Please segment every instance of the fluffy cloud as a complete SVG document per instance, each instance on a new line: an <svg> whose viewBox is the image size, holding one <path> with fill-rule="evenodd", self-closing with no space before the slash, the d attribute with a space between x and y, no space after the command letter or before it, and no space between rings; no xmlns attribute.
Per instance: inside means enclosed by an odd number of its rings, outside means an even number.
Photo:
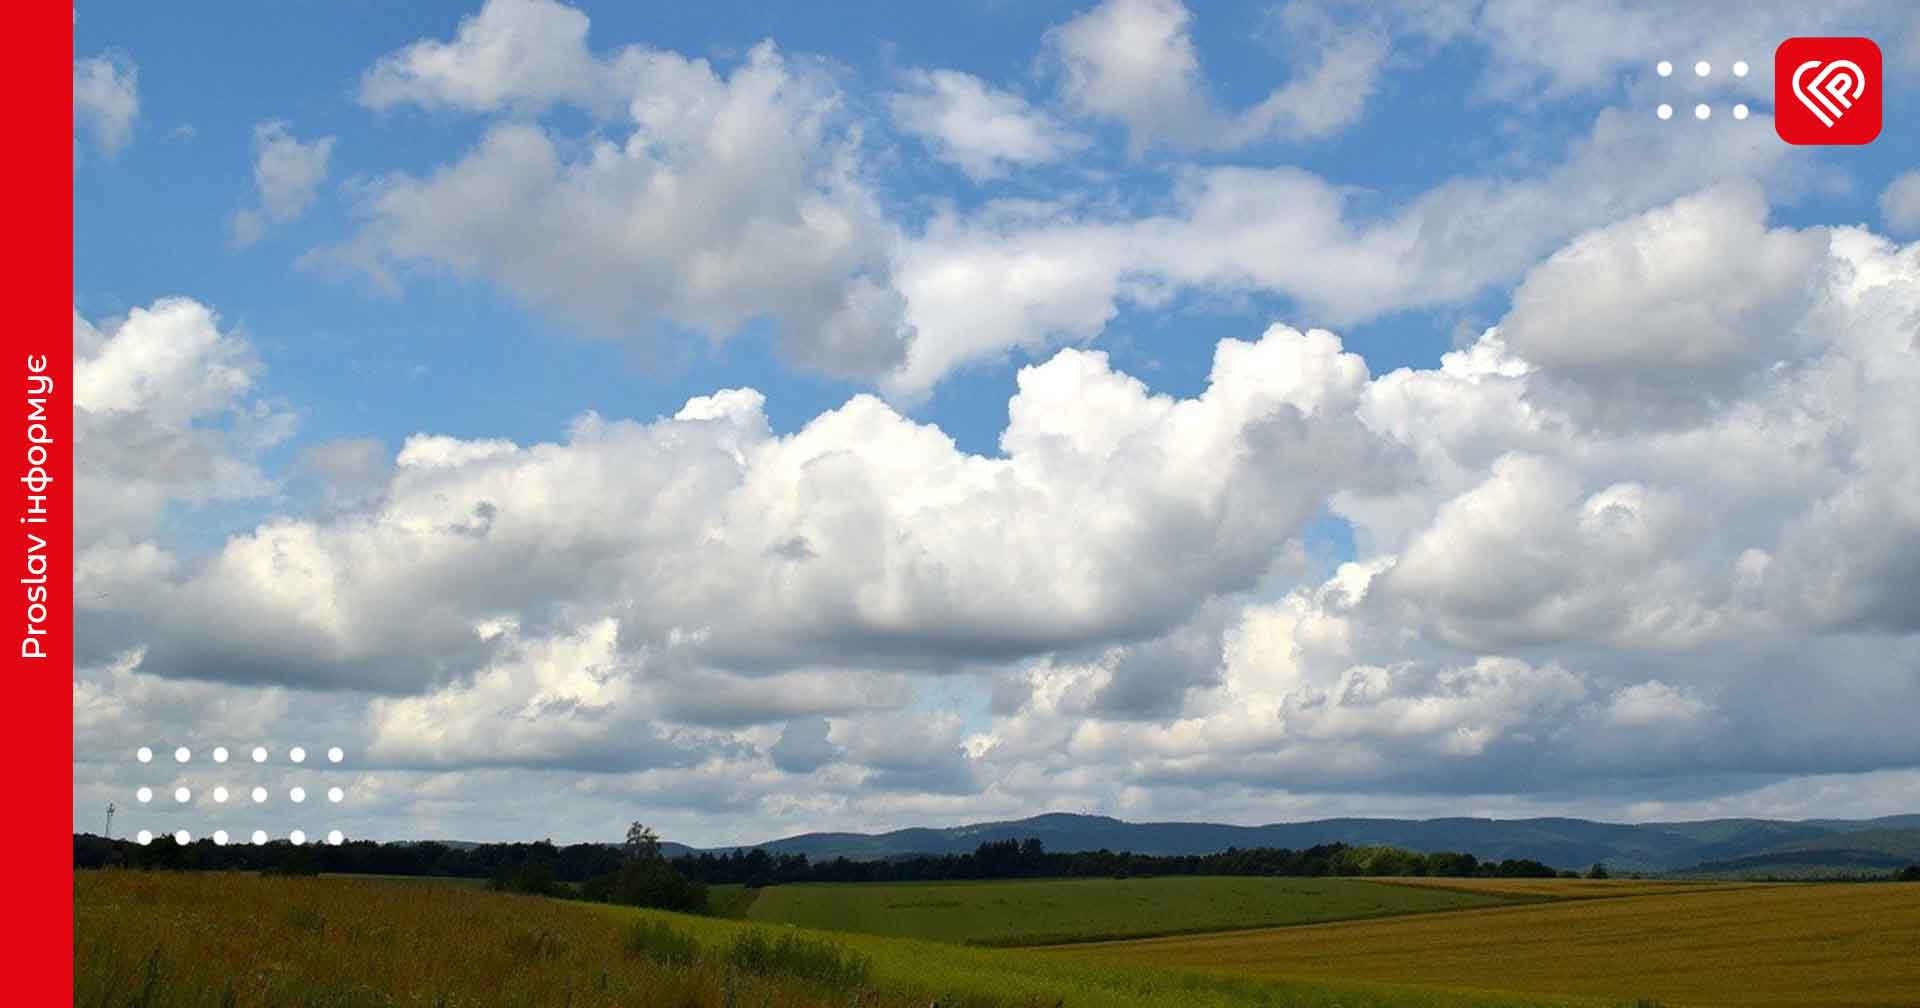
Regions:
<svg viewBox="0 0 1920 1008"><path fill-rule="evenodd" d="M1093 353L1069 349L1021 372L998 457L971 455L870 397L858 397L787 436L769 431L758 392L724 390L647 424L586 417L553 445L419 435L370 475L379 488L318 516L274 518L194 564L132 539L80 578L117 577L111 597L83 606L82 633L125 648L76 673L76 723L89 753L125 743L88 727L131 721L157 738L215 697L244 725L311 713L368 756L368 823L438 823L492 788L566 786L585 820L643 800L690 829L718 812L797 828L991 816L1081 804L1142 816L1324 814L1328 795L1381 812L1592 810L1617 791L1648 809L1715 808L1727 793L1797 775L1898 771L1920 757L1896 711L1920 701L1919 510L1913 466L1920 371L1920 252L1855 229L1771 228L1753 189L1716 187L1578 236L1527 275L1509 319L1432 368L1374 376L1330 334L1275 327L1256 342L1223 341L1206 391L1187 400L1155 395ZM165 302L116 326L76 325L83 416L125 414L188 429L253 394L243 346L192 302ZM1638 323L1664 333L1744 328L1769 349L1759 357L1729 344L1686 365L1711 397L1650 424L1618 424L1584 394L1672 364L1636 332L1605 369L1569 348ZM1360 557L1306 583L1298 530L1326 505L1353 524ZM1542 316L1564 279L1573 263L1612 294L1589 310ZM1627 284L1651 257L1672 259L1674 277ZM106 442L82 439L83 472L101 472ZM1788 260L1805 289L1757 283ZM335 450L358 470L369 445ZM953 702L992 686L991 706ZM1704 312L1675 321L1676 297Z"/></svg>
<svg viewBox="0 0 1920 1008"><path fill-rule="evenodd" d="M73 313L76 468L76 547L83 559L88 549L107 540L149 539L166 506L259 496L272 486L254 460L259 451L281 440L290 430L291 417L254 394L258 367L243 337L221 329L211 310L189 299L165 299L98 326Z"/></svg>
<svg viewBox="0 0 1920 1008"><path fill-rule="evenodd" d="M1326 17L1299 4L1288 5L1283 20L1307 58L1299 61L1299 74L1254 107L1236 115L1217 109L1210 97L1190 31L1191 13L1180 0L1107 0L1051 31L1047 41L1061 68L1063 97L1081 112L1125 124L1136 153L1158 144L1187 149L1233 149L1266 139L1309 140L1332 134L1357 121L1375 85L1388 48L1385 37L1372 29L1334 26Z"/></svg>
<svg viewBox="0 0 1920 1008"><path fill-rule="evenodd" d="M298 218L312 203L326 175L335 139L330 136L304 143L293 137L284 121L258 123L254 128L253 144L255 157L253 179L255 204L236 211L230 221L230 236L236 245L245 246L256 242L270 225L283 224Z"/></svg>
<svg viewBox="0 0 1920 1008"><path fill-rule="evenodd" d="M677 416L645 424L582 417L565 443L530 446L413 438L376 506L324 520L276 519L229 541L203 568L128 615L154 624L145 667L164 674L417 692L502 660L503 637L484 629L509 615L533 638L595 619L616 619L623 652L657 665L752 672L828 663L883 669L991 660L1166 630L1210 596L1253 586L1336 484L1387 486L1395 459L1352 415L1365 367L1329 334L1276 327L1257 342L1223 341L1207 393L1185 401L1154 395L1092 353L1071 351L1021 373L999 459L961 453L941 431L913 423L872 397L859 396L786 437L770 434L757 392L738 390L692 400ZM1144 562L1161 570L1151 580L1126 576Z"/></svg>
<svg viewBox="0 0 1920 1008"><path fill-rule="evenodd" d="M612 334L648 334L661 320L723 337L760 318L776 321L796 361L835 374L873 375L897 363L908 336L889 277L890 250L895 239L859 166L860 131L845 120L833 80L825 68L784 57L770 42L755 46L730 74L677 54L630 46L600 60L585 49L586 15L546 0L493 0L448 43L427 41L381 60L363 84L362 99L379 108L411 103L486 112L510 107L531 114L561 101L616 120L583 137L516 117L496 122L466 156L423 177L397 173L369 184L362 209L366 224L357 239L322 256L354 263L388 284L400 265L422 264L493 280L530 304Z"/></svg>
<svg viewBox="0 0 1920 1008"><path fill-rule="evenodd" d="M1893 233L1905 235L1920 234L1920 169L1904 173L1893 180L1882 193L1879 200L1879 206L1887 227Z"/></svg>
<svg viewBox="0 0 1920 1008"><path fill-rule="evenodd" d="M914 334L904 361L882 381L896 395L920 395L957 367L1019 348L1038 350L1052 342L1091 340L1126 303L1154 305L1174 290L1275 293L1292 297L1308 317L1343 325L1398 310L1453 303L1517 276L1574 234L1729 177L1758 177L1786 187L1795 179L1783 147L1747 125L1715 121L1680 135L1647 116L1605 110L1559 164L1522 179L1461 178L1441 183L1386 215L1359 213L1352 192L1299 169L1216 168L1186 172L1167 211L1141 217L1071 206L991 205L978 213L938 215L900 254L896 278Z"/></svg>
<svg viewBox="0 0 1920 1008"><path fill-rule="evenodd" d="M607 69L586 48L589 18L579 10L551 0L489 0L477 14L462 19L453 41L423 40L380 59L361 79L360 101L377 110L406 104L492 112L511 106L536 109L564 100L588 105L602 102Z"/></svg>
<svg viewBox="0 0 1920 1008"><path fill-rule="evenodd" d="M73 72L73 112L75 127L88 133L99 150L108 157L116 156L131 139L133 125L139 112L138 69L131 60L120 54L108 54L74 61Z"/></svg>
<svg viewBox="0 0 1920 1008"><path fill-rule="evenodd" d="M1920 39L1900 8L1867 0L1843 0L1811 7L1788 0L1765 0L1743 6L1741 18L1730 18L1711 6L1675 0L1603 0L1575 5L1541 5L1518 0L1422 0L1396 8L1396 29L1410 36L1426 36L1440 43L1470 41L1482 47L1489 58L1482 85L1489 97L1513 100L1537 99L1554 100L1615 89L1623 76L1645 78L1662 57L1683 68L1704 57L1716 68L1706 81L1685 73L1666 83L1684 94L1725 94L1731 91L1755 98L1773 94L1772 53L1781 39L1798 35L1870 35L1898 53L1897 39ZM1735 60L1746 60L1752 69L1745 78L1730 75Z"/></svg>
<svg viewBox="0 0 1920 1008"><path fill-rule="evenodd" d="M1831 285L1822 273L1833 266L1821 233L1766 229L1766 200L1757 185L1730 184L1584 236L1531 271L1514 294L1512 308L1499 327L1506 345L1524 359L1593 393L1597 407L1626 422L1693 408L1709 408L1772 365L1796 363L1815 348L1818 335L1801 328L1815 297Z"/></svg>
<svg viewBox="0 0 1920 1008"><path fill-rule="evenodd" d="M973 75L951 70L911 71L906 77L906 89L891 96L889 106L894 119L902 128L920 136L938 157L957 166L976 180L989 179L1021 166L1055 161L1086 146L1087 140L1071 132L1018 95L996 89Z"/></svg>

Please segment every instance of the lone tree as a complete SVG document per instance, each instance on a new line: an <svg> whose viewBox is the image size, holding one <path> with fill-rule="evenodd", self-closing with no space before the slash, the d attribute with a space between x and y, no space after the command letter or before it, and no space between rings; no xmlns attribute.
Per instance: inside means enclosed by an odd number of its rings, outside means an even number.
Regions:
<svg viewBox="0 0 1920 1008"><path fill-rule="evenodd" d="M1600 862L1594 864L1589 870L1586 877L1590 879L1609 879L1610 873L1605 863Z"/></svg>
<svg viewBox="0 0 1920 1008"><path fill-rule="evenodd" d="M628 828L623 848L627 858L631 860L658 860L662 858L659 838L652 830L636 820Z"/></svg>

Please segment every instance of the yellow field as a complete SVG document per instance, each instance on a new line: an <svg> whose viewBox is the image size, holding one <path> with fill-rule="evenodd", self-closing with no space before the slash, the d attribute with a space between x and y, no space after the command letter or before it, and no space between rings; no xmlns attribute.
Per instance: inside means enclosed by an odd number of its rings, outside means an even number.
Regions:
<svg viewBox="0 0 1920 1008"><path fill-rule="evenodd" d="M1460 991L1554 994L1614 999L1655 998L1668 1006L1920 1006L1920 886L1887 883L1712 886L1695 891L1570 900L1383 920L1327 924L1227 934L1119 942L1048 951L1046 955L1306 980L1335 978Z"/></svg>
<svg viewBox="0 0 1920 1008"><path fill-rule="evenodd" d="M1679 893L1701 891L1723 891L1771 884L1739 881L1610 879L1427 877L1400 876L1371 879L1383 883L1484 893L1513 897L1529 897L1543 899L1573 899Z"/></svg>

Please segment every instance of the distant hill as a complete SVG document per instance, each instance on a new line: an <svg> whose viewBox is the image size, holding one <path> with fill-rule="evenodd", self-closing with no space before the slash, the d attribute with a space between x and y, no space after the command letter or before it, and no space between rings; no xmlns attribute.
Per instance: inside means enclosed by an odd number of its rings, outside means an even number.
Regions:
<svg viewBox="0 0 1920 1008"><path fill-rule="evenodd" d="M1770 855L1817 861L1823 851L1865 851L1895 867L1920 860L1920 814L1869 820L1786 821L1734 819L1665 823L1617 824L1570 818L1502 820L1463 817L1422 820L1347 818L1248 826L1195 822L1132 823L1104 816L1050 813L1025 819L941 828L911 828L882 833L808 833L754 845L773 853L803 853L815 861L844 857L854 860L877 860L919 854L952 854L972 851L983 842L1038 837L1049 850L1065 852L1102 849L1160 855L1200 855L1237 847L1305 848L1324 843L1385 844L1425 851L1465 851L1485 860L1532 859L1563 868L1584 868L1601 861L1617 871L1667 872ZM1838 855L1840 864L1859 864L1861 853Z"/></svg>

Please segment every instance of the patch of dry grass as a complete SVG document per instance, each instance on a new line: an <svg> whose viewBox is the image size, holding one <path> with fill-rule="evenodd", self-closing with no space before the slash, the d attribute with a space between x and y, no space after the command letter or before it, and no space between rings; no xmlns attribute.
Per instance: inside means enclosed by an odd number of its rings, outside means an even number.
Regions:
<svg viewBox="0 0 1920 1008"><path fill-rule="evenodd" d="M1238 975L1406 984L1435 989L1590 996L1617 999L1654 998L1668 1005L1915 1006L1920 995L1920 887L1888 883L1715 886L1684 892L1578 899L1442 914L1215 935L1134 941L1047 952L1064 958L1228 972Z"/></svg>

